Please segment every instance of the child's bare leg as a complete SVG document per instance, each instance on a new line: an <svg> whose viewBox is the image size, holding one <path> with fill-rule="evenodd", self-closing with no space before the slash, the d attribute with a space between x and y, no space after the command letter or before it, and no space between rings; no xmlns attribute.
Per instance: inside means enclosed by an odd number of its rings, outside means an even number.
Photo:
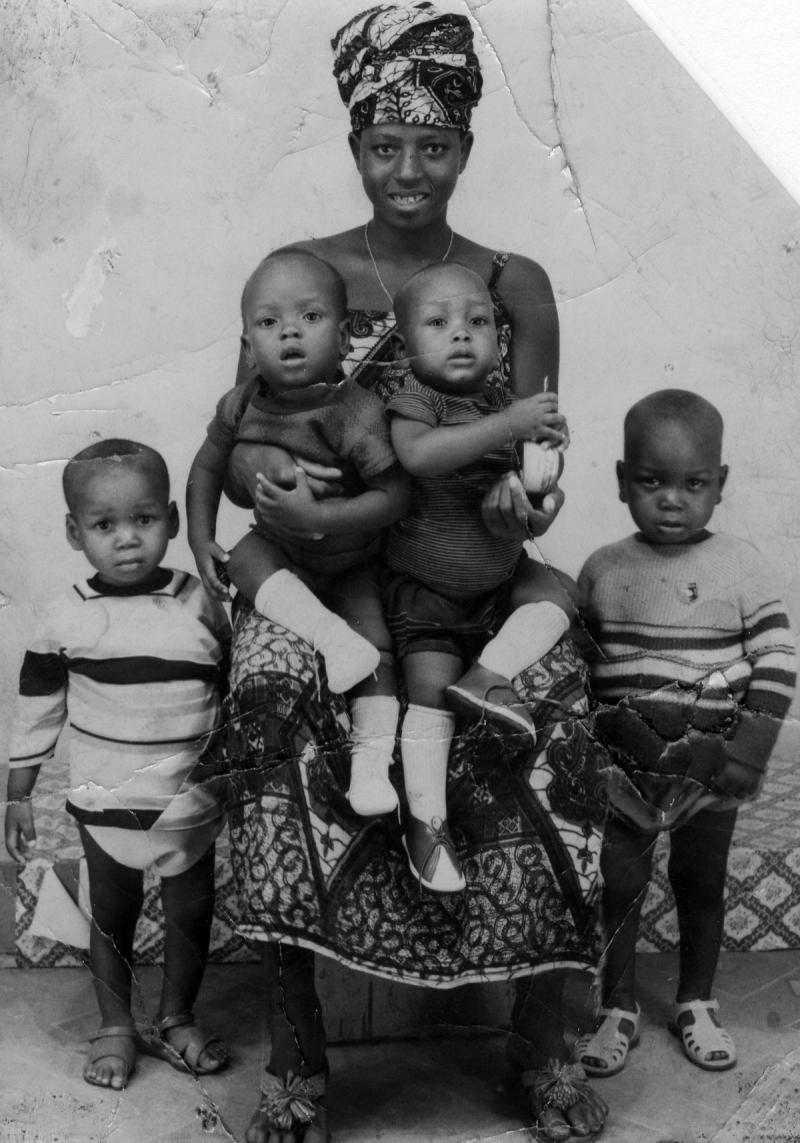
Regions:
<svg viewBox="0 0 800 1143"><path fill-rule="evenodd" d="M601 859L601 867L604 880L603 915L606 943L602 985L602 1008L594 1031L581 1036L575 1045L576 1057L591 1076L614 1075L624 1067L629 1049L637 1042L639 1021L635 993L635 950L641 910L649 885L656 834L645 834L612 817L606 823Z"/></svg>
<svg viewBox="0 0 800 1143"><path fill-rule="evenodd" d="M460 891L466 886L447 825L446 787L449 755L456 720L444 705L444 689L460 675L464 665L458 655L435 651L418 651L407 654L403 664L409 703L402 727L401 746L405 787L410 815L404 840L412 873L426 888L442 893Z"/></svg>
<svg viewBox="0 0 800 1143"><path fill-rule="evenodd" d="M122 865L104 851L82 825L80 833L87 862L92 920L90 940L90 960L94 986L101 1016L101 1029L130 1029L130 1035L100 1039L93 1043L83 1074L88 1083L118 1090L124 1087L134 1067L136 1055L133 1033L134 1025L131 1013L131 984L134 932L143 901L143 871Z"/></svg>
<svg viewBox="0 0 800 1143"><path fill-rule="evenodd" d="M393 760L399 714L391 639L384 617L383 608L375 575L369 566L345 577L344 582L339 581L331 593L331 603L339 615L356 631L378 649L380 658L377 670L361 682L350 692L351 740L351 774L348 799L355 812L367 817L391 812L398 807L397 794L389 779L389 769Z"/></svg>
<svg viewBox="0 0 800 1143"><path fill-rule="evenodd" d="M612 816L606 823L601 856L601 868L604 882L603 901L603 914L606 942L603 982L603 1002L605 1007L618 1007L628 1011L635 1011L635 949L641 911L649 885L656 834L644 834Z"/></svg>
<svg viewBox="0 0 800 1143"><path fill-rule="evenodd" d="M266 1012L270 1043L270 1058L262 1080L262 1097L246 1132L246 1143L294 1143L303 1125L296 1123L287 1128L280 1127L275 1119L274 1096L289 1074L309 1082L308 1096L315 1114L303 1137L305 1143L325 1143L329 1139L323 1093L327 1074L326 1041L320 1004L315 987L313 953L305 949L277 943L263 943L261 948L266 990Z"/></svg>
<svg viewBox="0 0 800 1143"><path fill-rule="evenodd" d="M232 582L250 600L262 615L296 633L322 655L325 662L329 688L334 693L343 693L352 689L356 684L376 670L379 660L379 651L324 605L297 575L288 570L286 558L278 547L257 532L251 532L238 543L231 552L226 570Z"/></svg>
<svg viewBox="0 0 800 1143"><path fill-rule="evenodd" d="M569 597L555 573L532 560L523 557L519 564L511 591L512 612L495 637L487 642L476 662L447 692L448 701L457 711L486 718L506 730L524 731L536 741L536 731L530 715L513 688L511 680L540 659L559 641L569 628L568 610L572 610Z"/></svg>
<svg viewBox="0 0 800 1143"><path fill-rule="evenodd" d="M729 849L737 815L736 808L725 812L701 811L672 833L668 873L676 900L680 938L680 971L673 1028L682 1037L685 1055L694 1063L709 1070L725 1070L736 1062L735 1044L718 1019L712 991L721 945L724 919L724 890Z"/></svg>
<svg viewBox="0 0 800 1143"><path fill-rule="evenodd" d="M165 921L165 945L163 983L158 1015L160 1023L182 1015L190 1017L207 962L214 903L214 862L215 848L213 844L202 857L182 873L161 879L161 895ZM220 1040L212 1039L205 1043L206 1038L191 1019L163 1029L162 1036L181 1056L188 1052L187 1059L198 1072L215 1072L227 1062L227 1050Z"/></svg>

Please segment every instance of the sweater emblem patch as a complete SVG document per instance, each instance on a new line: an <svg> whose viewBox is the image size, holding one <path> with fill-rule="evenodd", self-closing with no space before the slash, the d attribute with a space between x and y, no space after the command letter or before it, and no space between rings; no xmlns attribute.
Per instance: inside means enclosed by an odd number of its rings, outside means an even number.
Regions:
<svg viewBox="0 0 800 1143"><path fill-rule="evenodd" d="M678 589L678 596L681 601L686 604L691 604L697 601L698 597L698 586L696 582L690 582Z"/></svg>

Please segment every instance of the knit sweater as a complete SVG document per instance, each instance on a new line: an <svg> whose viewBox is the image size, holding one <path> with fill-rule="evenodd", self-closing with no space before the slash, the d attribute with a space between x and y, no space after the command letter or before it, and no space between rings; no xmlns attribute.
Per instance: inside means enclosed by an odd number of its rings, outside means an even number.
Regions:
<svg viewBox="0 0 800 1143"><path fill-rule="evenodd" d="M763 726L763 736L749 732L747 764L763 773L775 738L775 721L786 717L795 684L794 647L784 606L765 561L749 543L726 534L708 534L698 542L684 545L650 545L639 534L598 550L587 561L578 579L584 615L596 647L592 669L595 694L602 704L621 704L633 709L662 740L677 741L689 727L734 736L742 708L770 717L750 721ZM653 760L641 756L640 742L624 743L645 771Z"/></svg>
<svg viewBox="0 0 800 1143"><path fill-rule="evenodd" d="M98 825L147 826L162 814L189 775L219 717L221 675L227 653L229 627L223 608L209 600L198 579L184 572L158 569L151 584L134 592L106 587L97 577L77 584L47 607L23 662L16 715L10 750L10 768L36 766L52 756L63 730L70 763L69 809L80 819ZM192 810L205 818L221 812L206 801Z"/></svg>

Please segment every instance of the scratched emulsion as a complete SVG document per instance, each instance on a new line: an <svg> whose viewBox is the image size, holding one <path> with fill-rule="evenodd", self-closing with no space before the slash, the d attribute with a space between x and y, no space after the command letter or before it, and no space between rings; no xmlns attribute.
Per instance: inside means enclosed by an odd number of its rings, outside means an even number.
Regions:
<svg viewBox="0 0 800 1143"><path fill-rule="evenodd" d="M166 454L180 503L188 466L218 397L231 382L238 349L240 284L259 257L274 245L355 225L365 209L346 143L347 121L330 76L328 38L365 3L341 0L218 0L164 4L158 0L0 0L0 50L3 151L0 173L0 434L0 629L6 650L0 667L4 751L21 655L41 608L83 570L64 540L60 474L64 459L99 436L120 435L146 440ZM539 546L543 555L574 575L590 551L631 531L626 510L617 502L613 466L620 452L622 414L637 398L663 385L702 390L724 412L731 477L715 523L753 541L772 563L796 621L800 612L800 498L797 494L796 314L800 293L800 224L796 206L623 0L453 0L452 8L472 11L485 77L485 98L474 116L475 148L453 202L453 224L481 242L526 253L546 267L556 292L562 329L561 399L573 434L562 484L569 498L557 524ZM54 1092L69 1089L92 1120L82 1139L123 1139L115 1130L146 1111L150 1091L168 1104L169 1081L147 1073L119 1101L84 1099L74 1043L50 1064ZM189 1125L171 1119L165 1140L228 1134L213 1105ZM231 510L221 521L222 540L238 538L245 520ZM4 869L0 914L9 935L12 878ZM783 758L793 757L800 737L792 721L778 745ZM18 1119L33 1131L50 1129L41 1108ZM183 537L169 550L172 562L192 567ZM223 1105L224 1122L245 1123L244 1110ZM475 1124L475 1137L499 1135L502 1127Z"/></svg>

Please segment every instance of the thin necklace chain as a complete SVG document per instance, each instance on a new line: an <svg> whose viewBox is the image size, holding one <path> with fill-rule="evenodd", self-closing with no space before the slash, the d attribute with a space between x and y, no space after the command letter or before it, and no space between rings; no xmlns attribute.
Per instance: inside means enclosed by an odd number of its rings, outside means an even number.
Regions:
<svg viewBox="0 0 800 1143"><path fill-rule="evenodd" d="M369 221L364 225L364 237L366 249L370 259L375 275L376 279L390 303L390 307L394 305L393 295L388 290L381 276L369 240L368 231ZM451 226L449 229L450 234L447 247L440 261L445 262L451 252L454 240L454 232Z"/></svg>

